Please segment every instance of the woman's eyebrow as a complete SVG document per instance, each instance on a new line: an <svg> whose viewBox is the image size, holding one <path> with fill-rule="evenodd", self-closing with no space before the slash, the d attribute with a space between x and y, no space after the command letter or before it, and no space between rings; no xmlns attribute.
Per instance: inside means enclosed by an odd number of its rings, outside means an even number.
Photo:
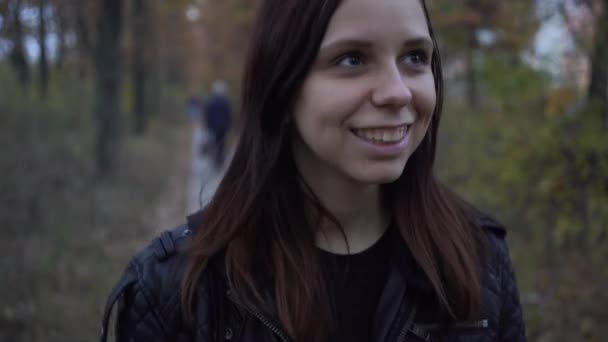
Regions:
<svg viewBox="0 0 608 342"><path fill-rule="evenodd" d="M418 38L409 39L402 45L406 48L421 47L425 48L432 49L434 48L434 44L430 38L426 37L416 37Z"/></svg>
<svg viewBox="0 0 608 342"><path fill-rule="evenodd" d="M347 38L343 39L337 39L321 45L320 50L331 51L342 48L359 48L363 49L370 48L373 44L373 42L367 40L363 40L354 38ZM434 44L430 38L422 36L409 39L404 42L403 47L406 48L421 47L430 49L434 49Z"/></svg>
<svg viewBox="0 0 608 342"><path fill-rule="evenodd" d="M347 47L350 48L363 48L361 49L372 47L373 43L365 40L357 39L345 38L347 39L338 39L321 45L320 50L333 50Z"/></svg>

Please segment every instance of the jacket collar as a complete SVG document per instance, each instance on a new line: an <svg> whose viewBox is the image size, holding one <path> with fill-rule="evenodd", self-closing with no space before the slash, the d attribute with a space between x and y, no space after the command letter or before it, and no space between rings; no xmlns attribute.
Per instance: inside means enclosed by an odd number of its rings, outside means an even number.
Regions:
<svg viewBox="0 0 608 342"><path fill-rule="evenodd" d="M378 304L372 329L373 341L379 341L394 340L406 325L409 317L420 298L434 297L434 291L428 279L415 260L400 233L397 226L393 224L389 229L391 254L388 277ZM259 279L264 285L264 291L266 302L264 306L259 308L247 308L261 314L273 324L281 328L274 303L274 298L271 294L273 285L271 279L264 277ZM187 217L188 225L191 229L197 229L203 222L203 213L200 211ZM211 262L220 273L225 282L224 259L222 255L218 255ZM238 304L239 300L233 295L231 299Z"/></svg>
<svg viewBox="0 0 608 342"><path fill-rule="evenodd" d="M391 254L388 277L377 307L372 331L373 341L380 341L394 340L406 326L420 296L433 295L433 290L426 276L415 260L401 235L397 226L393 224L389 229Z"/></svg>

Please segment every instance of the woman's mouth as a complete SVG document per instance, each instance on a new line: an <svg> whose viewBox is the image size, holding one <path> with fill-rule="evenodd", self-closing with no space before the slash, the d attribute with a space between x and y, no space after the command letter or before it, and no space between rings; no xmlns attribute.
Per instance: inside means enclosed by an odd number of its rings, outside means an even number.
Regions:
<svg viewBox="0 0 608 342"><path fill-rule="evenodd" d="M351 129L352 132L358 137L368 142L379 145L388 145L397 143L404 139L411 125L405 124L398 126L391 127L373 128L363 128Z"/></svg>

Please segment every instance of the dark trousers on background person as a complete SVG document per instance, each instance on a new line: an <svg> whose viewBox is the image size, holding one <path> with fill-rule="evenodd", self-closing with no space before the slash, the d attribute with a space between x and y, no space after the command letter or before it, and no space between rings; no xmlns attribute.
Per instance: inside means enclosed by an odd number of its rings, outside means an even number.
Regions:
<svg viewBox="0 0 608 342"><path fill-rule="evenodd" d="M214 145L213 152L213 159L215 164L217 168L221 168L224 162L225 156L226 134L225 130L220 132L213 132L213 141Z"/></svg>

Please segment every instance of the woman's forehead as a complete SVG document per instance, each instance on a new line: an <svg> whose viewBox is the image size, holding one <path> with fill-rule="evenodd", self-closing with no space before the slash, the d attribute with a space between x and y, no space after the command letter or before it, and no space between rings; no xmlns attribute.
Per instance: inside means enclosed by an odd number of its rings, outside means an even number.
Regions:
<svg viewBox="0 0 608 342"><path fill-rule="evenodd" d="M342 40L368 40L382 39L391 37L405 39L429 37L428 27L425 14L420 0L343 0L331 19L323 40L323 46Z"/></svg>

